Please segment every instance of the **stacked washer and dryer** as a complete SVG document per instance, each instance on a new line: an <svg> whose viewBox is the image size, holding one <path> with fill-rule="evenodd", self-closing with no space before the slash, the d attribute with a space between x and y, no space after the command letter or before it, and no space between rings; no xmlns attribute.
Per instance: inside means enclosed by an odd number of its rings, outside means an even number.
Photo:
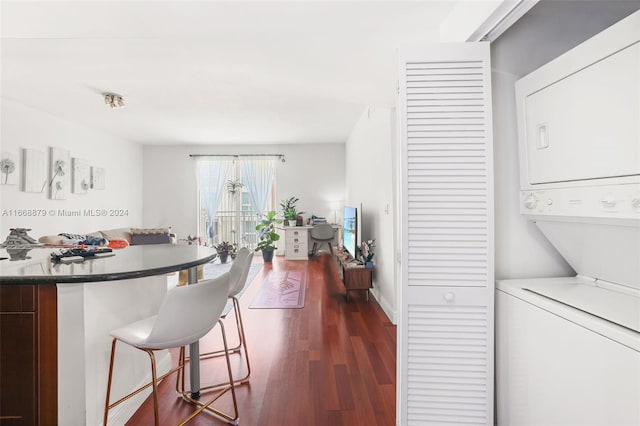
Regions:
<svg viewBox="0 0 640 426"><path fill-rule="evenodd" d="M516 87L521 179L521 212L533 221L578 274L574 277L501 280L496 285L496 317L497 420L499 425L511 426L520 425L550 426L557 425L640 425L640 12L637 12L518 81Z"/></svg>

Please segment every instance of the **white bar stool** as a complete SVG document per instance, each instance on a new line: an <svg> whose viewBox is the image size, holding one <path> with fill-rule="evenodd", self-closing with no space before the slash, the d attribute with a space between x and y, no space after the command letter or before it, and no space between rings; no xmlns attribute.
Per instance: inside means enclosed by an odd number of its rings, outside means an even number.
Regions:
<svg viewBox="0 0 640 426"><path fill-rule="evenodd" d="M184 390L184 368L185 360L184 347L197 341L219 324L225 349L227 349L226 335L223 324L220 318L229 293L230 279L228 272L219 277L193 284L173 288L167 292L157 315L133 323L110 332L113 337L103 424L107 425L109 410L152 385L153 391L155 425L159 426L158 407L158 394L157 385L160 380L175 372L182 372L182 388L178 390L178 381L176 381L176 390L184 399L200 406L179 425L183 425L205 410L217 417L231 424L238 424L238 410L230 361L225 351L229 382L224 388L219 389L214 398L205 403L192 398ZM152 382L109 404L116 347L118 340L145 352L149 355L151 363ZM154 351L180 347L180 354L177 367L160 377L157 377ZM230 389L232 396L234 413L230 415L209 406Z"/></svg>
<svg viewBox="0 0 640 426"><path fill-rule="evenodd" d="M235 379L236 383L243 383L248 381L251 371L247 346L240 306L237 296L243 291L248 284L247 280L254 254L245 247L243 247L238 252L229 271L230 279L230 287L228 297L232 302L232 308L234 312L238 337L238 345L227 349L228 353L243 352L247 368L247 372L243 377ZM225 354L223 349L200 354L200 359L204 359ZM200 388L203 389L215 388L226 383L221 383ZM223 313L221 318L225 319L228 314Z"/></svg>

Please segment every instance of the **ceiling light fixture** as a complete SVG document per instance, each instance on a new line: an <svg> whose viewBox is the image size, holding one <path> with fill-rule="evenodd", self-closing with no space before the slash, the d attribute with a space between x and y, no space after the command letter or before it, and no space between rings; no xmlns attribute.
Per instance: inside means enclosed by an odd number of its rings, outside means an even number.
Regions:
<svg viewBox="0 0 640 426"><path fill-rule="evenodd" d="M113 109L118 108L123 108L125 105L124 100L122 96L114 93L104 93L104 98L105 104L109 106Z"/></svg>

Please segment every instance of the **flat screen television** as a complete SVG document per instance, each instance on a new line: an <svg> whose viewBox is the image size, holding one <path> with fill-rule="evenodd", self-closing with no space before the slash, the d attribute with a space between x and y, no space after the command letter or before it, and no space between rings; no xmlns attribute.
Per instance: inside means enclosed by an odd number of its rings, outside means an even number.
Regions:
<svg viewBox="0 0 640 426"><path fill-rule="evenodd" d="M343 244L344 248L354 259L358 253L356 253L358 237L358 221L357 208L348 206L344 206L343 223Z"/></svg>

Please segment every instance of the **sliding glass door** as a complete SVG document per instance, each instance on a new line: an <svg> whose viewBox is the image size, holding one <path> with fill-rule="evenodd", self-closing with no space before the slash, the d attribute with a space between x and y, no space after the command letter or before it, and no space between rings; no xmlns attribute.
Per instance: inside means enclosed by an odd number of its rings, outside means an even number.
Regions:
<svg viewBox="0 0 640 426"><path fill-rule="evenodd" d="M235 160L226 159L214 161L227 161L232 163L227 176L220 198L218 207L212 221L203 201L203 185L200 185L200 199L198 229L198 235L201 240L201 244L210 246L218 244L224 241L232 243L237 243L239 247L255 248L258 241L257 232L255 228L260 219L260 214L253 204L249 191L250 177L242 175L242 163L244 159L240 158ZM268 185L266 211L275 209L275 180ZM266 162L271 160L260 160Z"/></svg>

